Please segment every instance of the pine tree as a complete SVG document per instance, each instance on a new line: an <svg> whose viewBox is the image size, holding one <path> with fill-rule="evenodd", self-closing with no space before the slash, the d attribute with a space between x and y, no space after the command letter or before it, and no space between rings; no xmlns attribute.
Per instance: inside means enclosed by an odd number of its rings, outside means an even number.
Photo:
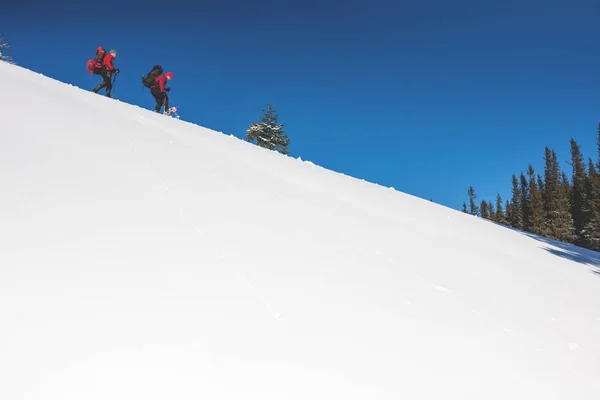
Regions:
<svg viewBox="0 0 600 400"><path fill-rule="evenodd" d="M562 229L558 240L573 244L576 238L571 209L572 187L569 181L569 179L566 173L562 171L561 176L559 198L559 219L560 223L559 225ZM554 155L555 159L556 155Z"/></svg>
<svg viewBox="0 0 600 400"><path fill-rule="evenodd" d="M508 221L511 227L518 229L523 229L523 220L521 202L521 192L518 181L516 175L512 174L512 196L510 204L508 213L509 219Z"/></svg>
<svg viewBox="0 0 600 400"><path fill-rule="evenodd" d="M591 158L590 158L588 162L587 196L589 208L589 217L587 222L583 231L583 235L586 247L596 251L600 251L600 176Z"/></svg>
<svg viewBox="0 0 600 400"><path fill-rule="evenodd" d="M258 122L256 122L250 125L246 132L246 141L257 144L257 145L271 150L275 150L283 154L288 154L289 138L284 132L284 124L278 124L279 117L274 109L268 103L267 110L263 110L263 115Z"/></svg>
<svg viewBox="0 0 600 400"><path fill-rule="evenodd" d="M481 218L486 219L490 219L490 212L487 201L486 200L482 200L480 204L480 212Z"/></svg>
<svg viewBox="0 0 600 400"><path fill-rule="evenodd" d="M529 180L528 184L529 194L529 213L528 217L529 227L528 226L529 231L535 234L541 235L543 230L544 222L544 206L542 194L542 191L539 186L541 178L538 174L537 179L537 184L535 173L533 166L529 163L528 170L528 176Z"/></svg>
<svg viewBox="0 0 600 400"><path fill-rule="evenodd" d="M580 245L584 245L584 231L589 219L589 208L587 200L587 193L586 182L587 178L583 156L581 152L580 147L572 137L570 141L571 152L572 178L573 183L572 194L571 210L576 236L575 244Z"/></svg>
<svg viewBox="0 0 600 400"><path fill-rule="evenodd" d="M569 208L570 206L572 201L572 193L573 189L568 176L566 172L562 171L560 173L560 186L565 192L567 200L568 198L569 204ZM569 209L570 212L570 207ZM572 215L571 218L572 220Z"/></svg>
<svg viewBox="0 0 600 400"><path fill-rule="evenodd" d="M539 173L537 176L537 186L539 190L541 193L542 200L545 201L544 199L546 198L545 191L545 187L543 179L541 175Z"/></svg>
<svg viewBox="0 0 600 400"><path fill-rule="evenodd" d="M469 198L469 213L472 215L478 216L479 214L479 208L476 204L475 201L477 197L474 188L470 186L467 193Z"/></svg>
<svg viewBox="0 0 600 400"><path fill-rule="evenodd" d="M597 171L599 174L600 172L600 124L599 122L598 129L597 139L598 155L598 161L596 165Z"/></svg>
<svg viewBox="0 0 600 400"><path fill-rule="evenodd" d="M6 52L10 47L6 41L5 40L3 35L0 35L0 61L2 61L6 62L10 64L16 64L16 62L11 57L6 54L8 52Z"/></svg>
<svg viewBox="0 0 600 400"><path fill-rule="evenodd" d="M588 161L588 176L586 188L586 192L589 210L588 220L584 230L585 245L589 248L600 252L600 122L598 128L597 140L598 152L598 161L595 167L591 157Z"/></svg>
<svg viewBox="0 0 600 400"><path fill-rule="evenodd" d="M546 194L545 205L546 221L543 231L544 236L567 243L572 243L574 238L574 231L573 222L570 210L570 186L566 174L561 172L555 151L545 147L545 182Z"/></svg>
<svg viewBox="0 0 600 400"><path fill-rule="evenodd" d="M496 217L495 221L499 223L500 224L507 224L506 219L503 208L503 202L500 194L498 193L497 192L496 201Z"/></svg>
<svg viewBox="0 0 600 400"><path fill-rule="evenodd" d="M462 212L464 213L468 213L467 206L465 202L463 200L462 207Z"/></svg>
<svg viewBox="0 0 600 400"><path fill-rule="evenodd" d="M490 201L488 201L487 204L488 212L489 214L488 219L492 221L497 222L496 219L496 214L494 204Z"/></svg>
<svg viewBox="0 0 600 400"><path fill-rule="evenodd" d="M524 231L530 231L530 220L529 222L530 207L529 184L524 174L521 171L520 176L520 204L523 227Z"/></svg>
<svg viewBox="0 0 600 400"><path fill-rule="evenodd" d="M597 133L597 142L598 160L595 165L590 157L588 161L586 183L586 189L587 219L583 234L583 238L584 246L593 250L600 251L600 124L599 122ZM573 190L575 191L575 181Z"/></svg>
<svg viewBox="0 0 600 400"><path fill-rule="evenodd" d="M543 236L550 237L553 235L551 226L553 226L555 217L553 216L555 207L555 199L558 187L558 178L557 171L555 171L552 161L552 150L545 146L544 165L544 188L543 197L544 201L545 223L542 232Z"/></svg>
<svg viewBox="0 0 600 400"><path fill-rule="evenodd" d="M508 226L512 226L510 222L511 220L512 222L513 217L511 213L511 206L509 201L507 199L505 202L505 208L504 206L505 213L506 223Z"/></svg>

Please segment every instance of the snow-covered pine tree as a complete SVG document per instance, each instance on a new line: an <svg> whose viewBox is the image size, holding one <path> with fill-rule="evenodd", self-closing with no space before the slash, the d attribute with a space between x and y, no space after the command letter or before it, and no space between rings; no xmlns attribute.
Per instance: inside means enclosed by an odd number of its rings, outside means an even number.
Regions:
<svg viewBox="0 0 600 400"><path fill-rule="evenodd" d="M277 151L283 154L288 154L288 148L290 141L288 137L284 132L284 124L278 124L279 117L274 109L268 103L267 110L263 110L263 115L258 122L252 123L246 131L246 140L257 145L268 149Z"/></svg>
<svg viewBox="0 0 600 400"><path fill-rule="evenodd" d="M11 57L6 54L6 50L10 48L8 44L5 40L3 35L0 35L0 61L3 61L12 64L16 64L16 62Z"/></svg>

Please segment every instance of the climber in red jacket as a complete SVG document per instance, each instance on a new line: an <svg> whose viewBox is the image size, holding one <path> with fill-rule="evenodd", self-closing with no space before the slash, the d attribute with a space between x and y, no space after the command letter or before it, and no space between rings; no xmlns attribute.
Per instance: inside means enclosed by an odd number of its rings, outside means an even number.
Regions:
<svg viewBox="0 0 600 400"><path fill-rule="evenodd" d="M155 112L159 113L163 105L165 114L169 109L169 100L167 92L171 89L166 87L166 85L168 80L172 79L174 73L170 72L166 72L168 73L159 76L155 79L154 84L151 88L151 93L155 99L156 103Z"/></svg>
<svg viewBox="0 0 600 400"><path fill-rule="evenodd" d="M119 69L114 68L114 59L117 55L116 50L111 50L109 54L103 55L100 68L96 69L95 73L102 76L103 81L92 90L96 93L106 86L106 96L110 97L111 92L112 88L112 84L111 79L113 74L119 74Z"/></svg>

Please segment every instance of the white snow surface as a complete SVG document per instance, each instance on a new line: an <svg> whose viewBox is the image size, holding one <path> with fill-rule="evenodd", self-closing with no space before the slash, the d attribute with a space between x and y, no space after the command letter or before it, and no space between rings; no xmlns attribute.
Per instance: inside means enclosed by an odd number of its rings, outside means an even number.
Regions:
<svg viewBox="0 0 600 400"><path fill-rule="evenodd" d="M400 192L321 168L311 163L269 151L230 136L65 84L14 65L0 64L0 398L5 400L326 399L461 399L574 399L600 399L600 276L597 269L599 254L527 235Z"/></svg>

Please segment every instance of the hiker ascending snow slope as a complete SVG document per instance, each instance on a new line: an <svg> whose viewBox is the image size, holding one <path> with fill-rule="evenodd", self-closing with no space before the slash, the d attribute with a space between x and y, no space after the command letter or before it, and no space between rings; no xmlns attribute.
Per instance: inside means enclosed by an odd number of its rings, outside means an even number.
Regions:
<svg viewBox="0 0 600 400"><path fill-rule="evenodd" d="M152 95L156 101L155 112L159 113L162 107L164 106L164 113L168 115L171 111L169 108L169 98L167 93L171 89L166 87L167 81L173 78L173 73L169 72L162 74L163 68L159 65L155 65L151 71L141 79L145 87L149 87Z"/></svg>
<svg viewBox="0 0 600 400"><path fill-rule="evenodd" d="M112 83L111 79L114 74L118 74L120 71L114 67L114 59L117 55L116 50L111 50L109 54L106 54L103 47L97 47L96 56L94 60L88 60L88 72L97 75L101 75L103 81L95 87L92 91L97 94L102 88L106 88L106 96L110 98L112 87Z"/></svg>

